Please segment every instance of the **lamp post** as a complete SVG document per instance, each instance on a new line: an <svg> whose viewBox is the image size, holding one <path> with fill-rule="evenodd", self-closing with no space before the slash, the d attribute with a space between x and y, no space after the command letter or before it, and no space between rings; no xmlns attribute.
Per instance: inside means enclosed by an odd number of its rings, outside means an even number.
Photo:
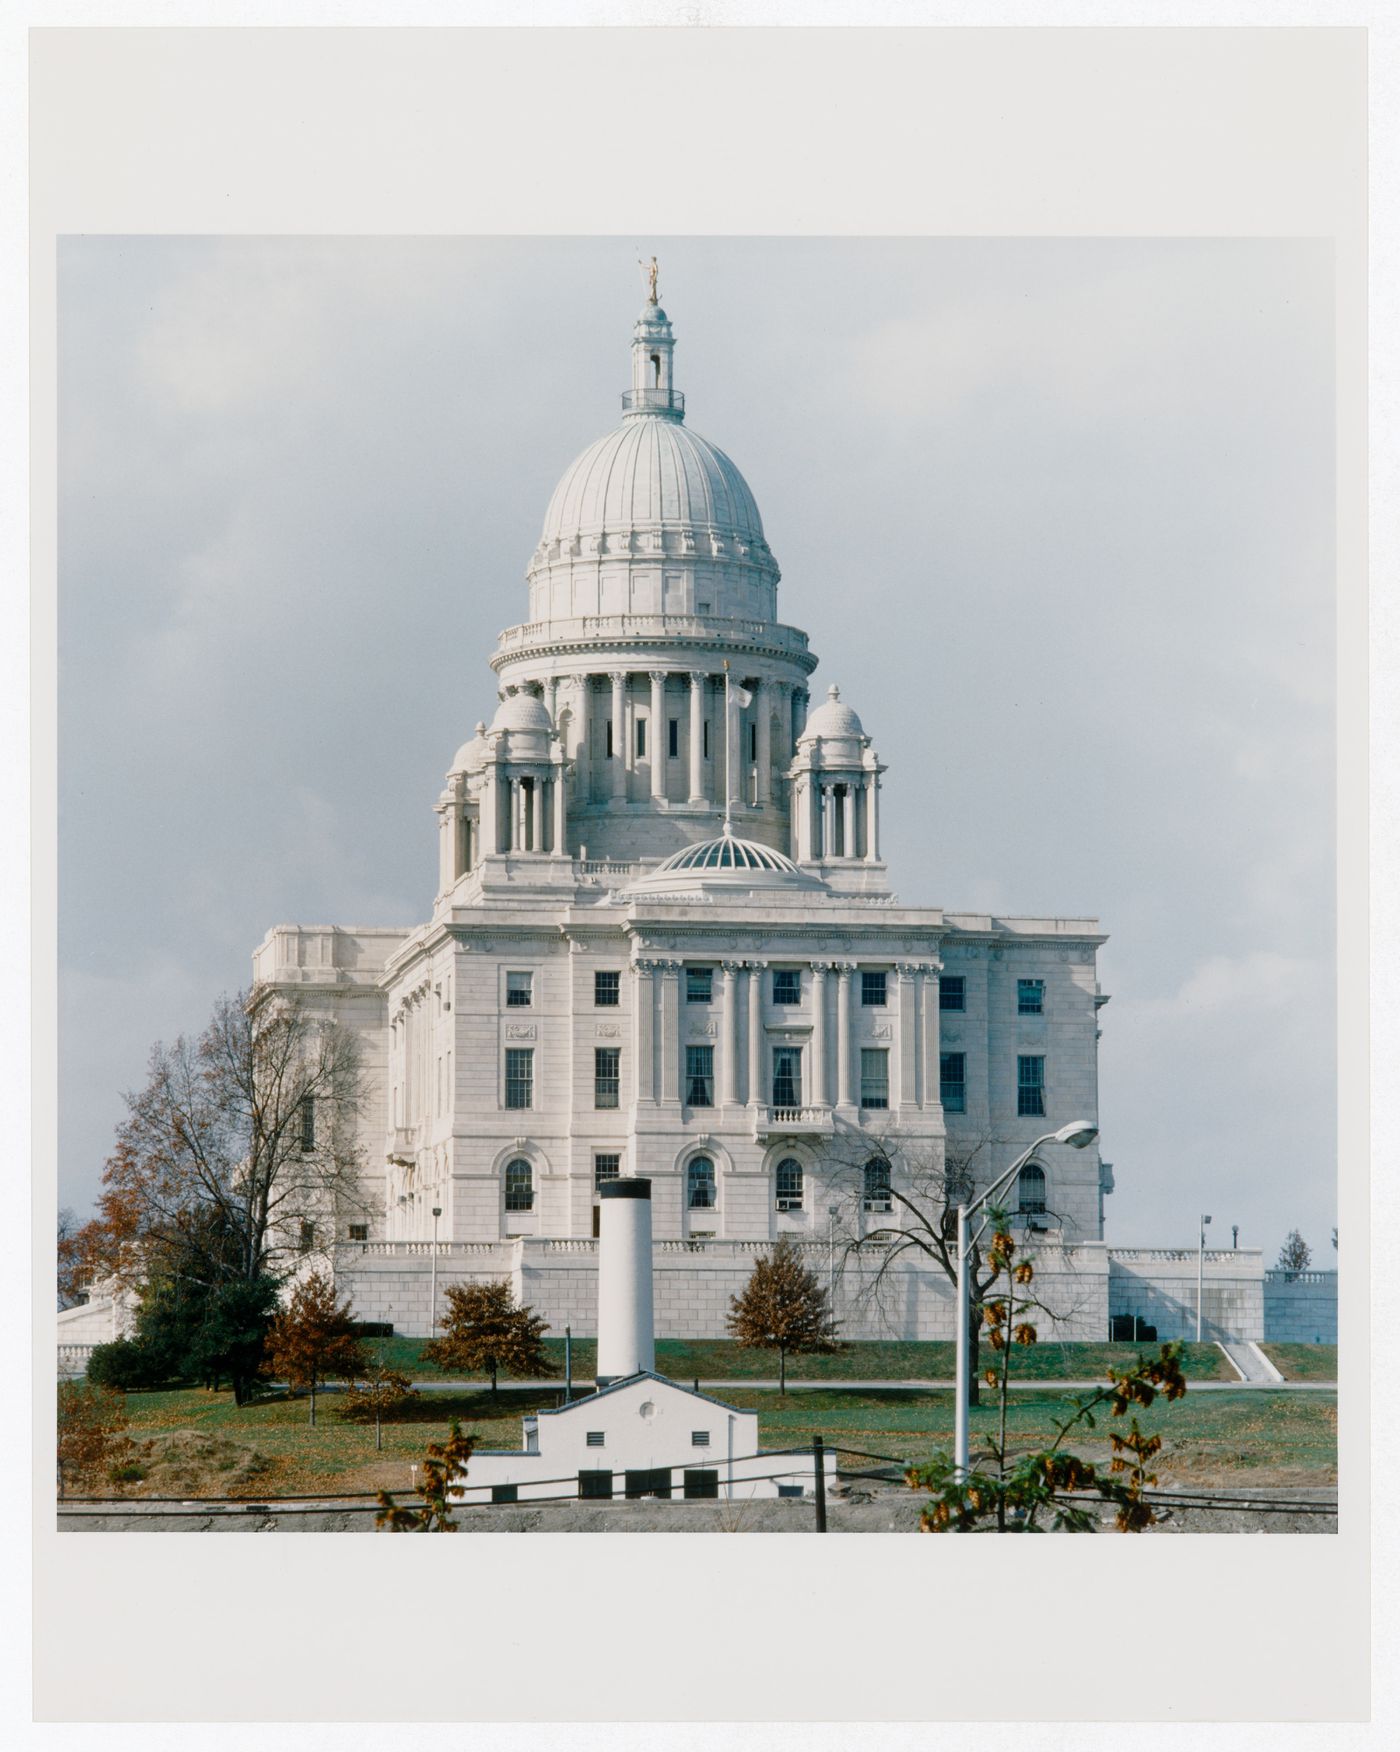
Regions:
<svg viewBox="0 0 1400 1752"><path fill-rule="evenodd" d="M1211 1223L1211 1216L1202 1214L1200 1218L1198 1256L1197 1299L1195 1337L1196 1344L1202 1342L1203 1272L1205 1245L1205 1227Z"/></svg>
<svg viewBox="0 0 1400 1752"><path fill-rule="evenodd" d="M433 1225L433 1241L431 1267L430 1312L430 1332L432 1339L436 1338L436 1289L438 1238L438 1220L441 1215L441 1207L435 1205L432 1209Z"/></svg>
<svg viewBox="0 0 1400 1752"><path fill-rule="evenodd" d="M969 1235L969 1220L1008 1187L1041 1145L1058 1142L1082 1150L1098 1136L1098 1126L1086 1121L1075 1121L1037 1139L972 1203L961 1202L957 1208L956 1360L955 1471L958 1480L965 1478L968 1470L969 1430L968 1403L970 1373L968 1261L971 1249L986 1228L985 1220L974 1234Z"/></svg>
<svg viewBox="0 0 1400 1752"><path fill-rule="evenodd" d="M839 1206L835 1204L827 1206L829 1222L829 1304L834 1312L835 1292L835 1229Z"/></svg>

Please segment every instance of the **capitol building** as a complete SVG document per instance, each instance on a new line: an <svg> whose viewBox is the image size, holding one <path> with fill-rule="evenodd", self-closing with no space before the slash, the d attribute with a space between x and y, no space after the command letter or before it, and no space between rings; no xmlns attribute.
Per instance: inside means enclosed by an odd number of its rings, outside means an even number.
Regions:
<svg viewBox="0 0 1400 1752"><path fill-rule="evenodd" d="M504 1278L558 1330L594 1331L599 1188L620 1175L652 1181L657 1335L715 1336L757 1253L790 1233L832 1269L846 1336L951 1337L953 1288L939 1271L908 1264L879 1305L859 1293L878 1253L861 1235L900 1224L899 1177L972 1160L972 1181L984 1184L1036 1139L1073 1119L1098 1123L1099 927L1093 918L1019 918L901 904L883 856L878 709L820 680L806 633L779 617L780 570L752 492L731 458L690 426L675 371L675 335L654 288L633 327L620 421L578 456L559 478L528 564L522 620L500 634L474 730L469 710L437 800L436 901L418 928L279 924L254 953L254 977L343 1022L360 1040L366 1087L360 1144L372 1217L333 1237L337 1278L364 1319L391 1318L404 1333L430 1330L429 1294L466 1279ZM1102 1206L1113 1177L1096 1150L1049 1145L1026 1167L1010 1201L1037 1241L1043 1294L1063 1284L1067 1337L1105 1337L1109 1309Z"/></svg>

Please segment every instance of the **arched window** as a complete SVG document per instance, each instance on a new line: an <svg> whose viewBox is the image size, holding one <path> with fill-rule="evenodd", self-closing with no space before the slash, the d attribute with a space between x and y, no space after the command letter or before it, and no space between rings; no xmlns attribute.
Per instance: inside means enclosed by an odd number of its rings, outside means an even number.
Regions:
<svg viewBox="0 0 1400 1752"><path fill-rule="evenodd" d="M696 1157L689 1163L687 1173L687 1204L690 1209L710 1209L716 1206L716 1186L714 1163L707 1157Z"/></svg>
<svg viewBox="0 0 1400 1752"><path fill-rule="evenodd" d="M508 1164L505 1173L505 1209L509 1212L527 1212L533 1209L533 1172L530 1163L523 1159L515 1159Z"/></svg>
<svg viewBox="0 0 1400 1752"><path fill-rule="evenodd" d="M864 1207L866 1211L889 1212L892 1207L890 1192L890 1171L888 1162L882 1159L874 1159L864 1166Z"/></svg>
<svg viewBox="0 0 1400 1752"><path fill-rule="evenodd" d="M1018 1207L1021 1214L1045 1214L1047 1210L1046 1193L1046 1179L1043 1169L1035 1163L1030 1163L1023 1168L1018 1178Z"/></svg>
<svg viewBox="0 0 1400 1752"><path fill-rule="evenodd" d="M776 1209L780 1211L800 1211L803 1206L803 1171L801 1163L795 1159L785 1158L777 1164L775 1175L775 1187Z"/></svg>

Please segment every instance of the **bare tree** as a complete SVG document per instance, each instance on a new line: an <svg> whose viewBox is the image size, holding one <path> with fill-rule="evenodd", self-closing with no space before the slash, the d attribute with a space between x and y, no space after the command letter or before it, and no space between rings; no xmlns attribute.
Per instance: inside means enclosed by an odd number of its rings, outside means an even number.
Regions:
<svg viewBox="0 0 1400 1752"><path fill-rule="evenodd" d="M146 1086L127 1096L128 1114L104 1173L98 1217L81 1232L79 1249L89 1271L140 1284L172 1271L203 1285L281 1275L308 1253L329 1244L346 1214L367 1214L355 1134L361 1087L357 1042L340 1024L313 1014L297 998L257 987L217 1003L211 1021L196 1041L184 1037L153 1048Z"/></svg>
<svg viewBox="0 0 1400 1752"><path fill-rule="evenodd" d="M837 1210L842 1274L856 1267L863 1281L856 1297L866 1312L882 1312L893 1302L900 1275L912 1264L926 1263L957 1284L957 1209L1005 1168L1020 1146L981 1133L954 1142L915 1136L891 1126L884 1131L838 1132L824 1160L827 1193ZM968 1268L969 1403L979 1403L979 1356L984 1303L998 1272L980 1238L970 1249Z"/></svg>
<svg viewBox="0 0 1400 1752"><path fill-rule="evenodd" d="M81 1264L78 1240L81 1227L71 1207L59 1208L57 1215L57 1306L59 1311L75 1306L83 1299Z"/></svg>

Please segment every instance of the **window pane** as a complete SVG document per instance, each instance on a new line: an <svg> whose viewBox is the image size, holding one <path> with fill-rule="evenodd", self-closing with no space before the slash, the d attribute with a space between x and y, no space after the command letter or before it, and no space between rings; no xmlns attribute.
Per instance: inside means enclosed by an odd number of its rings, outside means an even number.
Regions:
<svg viewBox="0 0 1400 1752"><path fill-rule="evenodd" d="M514 1503L518 1501L518 1486L511 1484L498 1484L491 1487L491 1502L496 1503Z"/></svg>
<svg viewBox="0 0 1400 1752"><path fill-rule="evenodd" d="M600 1186L606 1182L617 1179L620 1173L620 1153L600 1153L594 1157L594 1171L595 1185Z"/></svg>
<svg viewBox="0 0 1400 1752"><path fill-rule="evenodd" d="M888 1051L884 1049L869 1049L861 1048L861 1107L867 1109L883 1109L888 1107Z"/></svg>
<svg viewBox="0 0 1400 1752"><path fill-rule="evenodd" d="M711 968L686 968L686 994L688 1002L711 1002L713 977Z"/></svg>
<svg viewBox="0 0 1400 1752"><path fill-rule="evenodd" d="M613 1495L613 1476L611 1471L581 1470L578 1475L578 1489L580 1499L611 1499Z"/></svg>
<svg viewBox="0 0 1400 1752"><path fill-rule="evenodd" d="M1046 1178L1042 1169L1036 1163L1030 1163L1022 1170L1018 1178L1019 1210L1025 1214L1043 1214L1047 1211Z"/></svg>
<svg viewBox="0 0 1400 1752"><path fill-rule="evenodd" d="M779 1161L775 1174L775 1186L776 1208L780 1211L801 1210L803 1205L803 1170L800 1162L790 1158Z"/></svg>
<svg viewBox="0 0 1400 1752"><path fill-rule="evenodd" d="M300 1149L307 1152L314 1150L316 1142L315 1117L315 1099L311 1095L303 1098L299 1105L300 1131Z"/></svg>
<svg viewBox="0 0 1400 1752"><path fill-rule="evenodd" d="M862 970L861 1002L865 1006L885 1006L886 1000L887 973L883 971Z"/></svg>
<svg viewBox="0 0 1400 1752"><path fill-rule="evenodd" d="M1043 1013L1043 1002L1044 982L1040 979L1017 979L1017 1012L1023 1015Z"/></svg>
<svg viewBox="0 0 1400 1752"><path fill-rule="evenodd" d="M686 1081L687 1085L686 1104L692 1107L709 1107L713 1105L713 1046L686 1046Z"/></svg>
<svg viewBox="0 0 1400 1752"><path fill-rule="evenodd" d="M533 1049L506 1049L506 1108L511 1109L529 1109L532 1105L533 1083Z"/></svg>
<svg viewBox="0 0 1400 1752"><path fill-rule="evenodd" d="M714 1209L716 1202L716 1190L714 1164L707 1158L701 1157L695 1159L689 1164L687 1172L688 1197L687 1202L690 1209Z"/></svg>
<svg viewBox="0 0 1400 1752"><path fill-rule="evenodd" d="M594 974L594 1002L596 1007L614 1007L620 1005L620 972L616 970L599 970Z"/></svg>
<svg viewBox="0 0 1400 1752"><path fill-rule="evenodd" d="M940 1053L940 1098L945 1109L957 1112L965 1111L966 1077L966 1064L965 1053Z"/></svg>
<svg viewBox="0 0 1400 1752"><path fill-rule="evenodd" d="M685 1469L683 1483L684 1497L688 1499L709 1499L718 1497L718 1485L719 1475L717 1469Z"/></svg>
<svg viewBox="0 0 1400 1752"><path fill-rule="evenodd" d="M772 998L773 1004L790 1005L799 1004L801 1000L800 979L800 971L796 969L778 969L773 972Z"/></svg>
<svg viewBox="0 0 1400 1752"><path fill-rule="evenodd" d="M647 720L639 717L636 721L635 728L635 753L638 758L644 758L646 754L646 742Z"/></svg>
<svg viewBox="0 0 1400 1752"><path fill-rule="evenodd" d="M800 1048L778 1047L773 1049L773 1083L772 1104L774 1108L796 1109L801 1106Z"/></svg>
<svg viewBox="0 0 1400 1752"><path fill-rule="evenodd" d="M595 1107L600 1108L616 1108L619 1104L620 1080L620 1048L595 1048Z"/></svg>
<svg viewBox="0 0 1400 1752"><path fill-rule="evenodd" d="M891 1210L890 1185L890 1171L888 1163L882 1160L875 1160L866 1164L864 1170L864 1208L868 1211L887 1211Z"/></svg>
<svg viewBox="0 0 1400 1752"><path fill-rule="evenodd" d="M965 976L953 976L945 975L940 978L939 993L939 1011L963 1012L965 1008Z"/></svg>
<svg viewBox="0 0 1400 1752"><path fill-rule="evenodd" d="M524 1212L533 1209L533 1178L531 1165L523 1159L516 1159L507 1165L505 1181L505 1207L507 1211Z"/></svg>
<svg viewBox="0 0 1400 1752"><path fill-rule="evenodd" d="M1018 1056L1018 1116L1043 1116L1045 1112L1044 1095L1044 1057L1038 1056Z"/></svg>
<svg viewBox="0 0 1400 1752"><path fill-rule="evenodd" d="M507 985L507 1007L529 1007L532 1002L532 974L528 972L508 972L506 977Z"/></svg>
<svg viewBox="0 0 1400 1752"><path fill-rule="evenodd" d="M679 758L679 720L672 718L668 724L668 754L671 759Z"/></svg>

